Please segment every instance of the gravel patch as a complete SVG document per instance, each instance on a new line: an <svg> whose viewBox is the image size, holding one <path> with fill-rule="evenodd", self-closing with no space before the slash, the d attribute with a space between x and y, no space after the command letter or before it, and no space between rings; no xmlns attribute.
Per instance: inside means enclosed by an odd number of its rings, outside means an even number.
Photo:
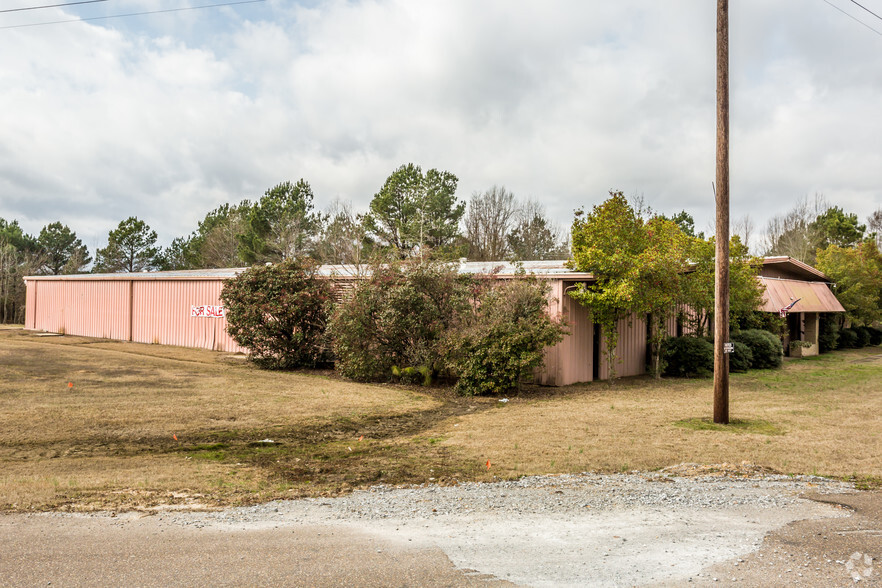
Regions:
<svg viewBox="0 0 882 588"><path fill-rule="evenodd" d="M275 502L249 507L197 513L166 512L161 515L166 524L200 528L250 529L292 526L325 526L369 534L385 541L416 548L440 547L458 568L529 586L638 585L660 582L689 582L709 566L756 551L766 533L799 519L847 516L850 511L800 498L802 493L837 494L856 492L851 484L818 477L744 473L744 468L695 466L687 464L657 473L547 475L490 483L462 483L456 486L374 487L337 498L318 498Z"/></svg>

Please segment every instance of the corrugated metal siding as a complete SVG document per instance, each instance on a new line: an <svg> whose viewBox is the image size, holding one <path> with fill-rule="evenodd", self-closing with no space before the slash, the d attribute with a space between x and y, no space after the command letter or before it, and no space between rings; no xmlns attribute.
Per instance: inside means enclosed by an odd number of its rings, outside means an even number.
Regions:
<svg viewBox="0 0 882 588"><path fill-rule="evenodd" d="M645 317L633 315L618 322L618 342L615 353L616 373L617 377L631 376L646 373L646 322ZM601 335L601 341L599 379L609 379L609 367L606 360L606 345Z"/></svg>
<svg viewBox="0 0 882 588"><path fill-rule="evenodd" d="M26 286L26 302L25 329L35 329L36 317L36 301L38 282L27 281Z"/></svg>
<svg viewBox="0 0 882 588"><path fill-rule="evenodd" d="M564 300L564 309L569 331L563 356L565 358L562 367L562 383L567 384L593 381L593 324L588 310L583 306L568 296Z"/></svg>
<svg viewBox="0 0 882 588"><path fill-rule="evenodd" d="M225 318L191 317L191 306L221 306L220 296L223 280L201 280L197 281L142 281L134 283L133 295L132 340L141 343L152 343L231 352L242 352L247 351L235 343L226 331L226 322Z"/></svg>
<svg viewBox="0 0 882 588"><path fill-rule="evenodd" d="M28 281L28 296L33 298L34 320L28 320L29 328L74 335L126 340L129 338L130 283L121 281L112 282L80 280L76 281Z"/></svg>
<svg viewBox="0 0 882 588"><path fill-rule="evenodd" d="M565 336L564 340L559 344L549 347L544 350L544 364L541 370L537 370L534 376L534 381L540 385L555 386L563 385L561 372L562 360L562 350L569 336ZM552 316L556 316L561 315L566 321L566 316L561 310L563 301L562 296L562 285L560 280L550 282L549 302L547 312Z"/></svg>
<svg viewBox="0 0 882 588"><path fill-rule="evenodd" d="M559 343L545 350L545 369L536 376L536 382L542 385L559 386L592 381L593 375L592 353L593 349L593 325L590 319L588 310L566 294L566 288L572 284L553 279L551 297L548 312L553 316L560 315L566 323L569 334Z"/></svg>

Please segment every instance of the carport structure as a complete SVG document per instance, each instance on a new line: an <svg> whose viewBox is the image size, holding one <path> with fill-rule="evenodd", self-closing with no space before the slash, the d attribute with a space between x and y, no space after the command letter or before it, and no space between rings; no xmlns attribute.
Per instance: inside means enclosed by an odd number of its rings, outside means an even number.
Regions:
<svg viewBox="0 0 882 588"><path fill-rule="evenodd" d="M800 357L817 355L819 351L819 334L820 318L822 313L837 313L846 311L828 286L830 282L827 276L811 266L789 257L781 256L764 258L759 280L765 287L764 297L760 310L767 312L779 313L787 318L787 330L784 337L785 350L789 350L790 355Z"/></svg>

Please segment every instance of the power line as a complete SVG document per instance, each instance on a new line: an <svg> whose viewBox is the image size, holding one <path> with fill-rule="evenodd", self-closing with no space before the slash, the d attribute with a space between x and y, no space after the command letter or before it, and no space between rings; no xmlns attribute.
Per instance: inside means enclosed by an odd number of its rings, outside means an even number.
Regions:
<svg viewBox="0 0 882 588"><path fill-rule="evenodd" d="M220 7L264 2L267 0L241 0L232 2L179 8L114 15L72 19L57 21L4 26L0 27L0 30L40 26L76 22L80 22L109 19L156 14L177 12Z"/></svg>
<svg viewBox="0 0 882 588"><path fill-rule="evenodd" d="M827 0L822 0L827 4L840 12L845 15L879 35L882 36L882 32L876 29L865 23L859 19L838 7Z"/></svg>
<svg viewBox="0 0 882 588"><path fill-rule="evenodd" d="M853 3L874 16L878 19L882 20L882 16L879 15L854 0L849 0Z"/></svg>
<svg viewBox="0 0 882 588"><path fill-rule="evenodd" d="M56 4L31 7L25 7L9 9L0 10L0 13L5 13L34 10L75 5L98 3L99 2L105 2L108 0L83 0L79 1Z"/></svg>

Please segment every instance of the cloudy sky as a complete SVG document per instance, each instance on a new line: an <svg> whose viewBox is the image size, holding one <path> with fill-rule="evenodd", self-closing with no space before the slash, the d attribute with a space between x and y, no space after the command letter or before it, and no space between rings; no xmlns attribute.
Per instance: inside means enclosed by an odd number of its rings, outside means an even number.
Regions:
<svg viewBox="0 0 882 588"><path fill-rule="evenodd" d="M266 1L213 8L93 20L97 17L200 6L229 0L107 0L84 5L12 12L6 9L54 3L32 0L4 0L0 22L0 217L17 220L31 234L55 219L70 225L92 249L105 244L107 232L129 215L139 216L158 231L162 244L194 230L207 211L222 203L257 197L277 182L304 178L313 186L319 209L340 198L362 211L395 167L408 162L457 174L460 199L497 184L542 203L553 220L568 227L574 209L601 203L611 188L642 197L652 208L663 213L692 212L700 230L712 227L715 142L715 3L710 0L535 0L430 0ZM882 21L849 0L734 0L731 4L731 184L733 220L748 214L760 230L770 217L817 193L863 218L882 205ZM882 16L882 0L860 0L864 6ZM73 19L84 20L41 26L19 26Z"/></svg>

